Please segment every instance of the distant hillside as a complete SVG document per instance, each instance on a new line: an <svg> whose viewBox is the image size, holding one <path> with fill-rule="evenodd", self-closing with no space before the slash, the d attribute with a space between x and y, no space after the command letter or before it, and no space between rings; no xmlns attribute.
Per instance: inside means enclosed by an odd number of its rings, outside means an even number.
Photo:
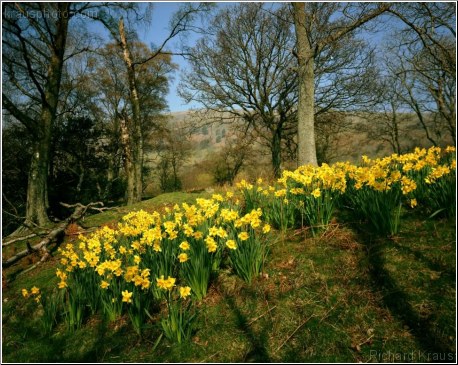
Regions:
<svg viewBox="0 0 458 365"><path fill-rule="evenodd" d="M225 145L227 136L230 134L231 126L238 121L227 122L227 114L225 122L221 121L210 123L210 119L214 122L216 113L209 118L204 112L187 111L168 113L169 123L174 124L196 124L200 126L191 129L192 133L189 134L192 150L187 157L187 161L181 170L180 176L183 183L183 190L189 190L205 188L214 184L212 174L208 167L208 163ZM329 138L317 138L317 149L328 157L324 160L330 163L340 161L357 162L363 154L372 158L392 154L393 150L389 143L381 138L378 132L381 126L380 118L376 115L364 118L352 116L347 118L339 114L340 120L332 120L328 123L337 123L340 127L329 133ZM399 138L401 147L404 152L411 150L415 147L428 147L432 145L427 139L424 131L414 116L404 115L402 125L399 132ZM255 176L270 176L270 160L269 151L264 148L259 147L259 156L254 156L255 162L245 167L241 172L239 178L251 178ZM443 138L440 144L444 146L452 143L451 138ZM294 162L285 162L284 168L292 169L296 167ZM326 153L323 152L324 147L327 147ZM158 186L154 182L151 186Z"/></svg>

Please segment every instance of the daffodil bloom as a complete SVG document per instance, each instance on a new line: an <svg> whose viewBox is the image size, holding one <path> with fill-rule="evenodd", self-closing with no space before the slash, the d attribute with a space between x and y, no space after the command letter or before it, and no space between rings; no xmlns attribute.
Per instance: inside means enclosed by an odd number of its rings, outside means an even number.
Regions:
<svg viewBox="0 0 458 365"><path fill-rule="evenodd" d="M168 277L168 279L166 281L167 289L172 289L175 285L176 279L172 277Z"/></svg>
<svg viewBox="0 0 458 365"><path fill-rule="evenodd" d="M39 294L40 290L38 287L35 286L31 288L31 292L29 292L33 295L35 295Z"/></svg>
<svg viewBox="0 0 458 365"><path fill-rule="evenodd" d="M417 201L415 198L410 200L410 204L411 208L415 208L413 207L417 206Z"/></svg>
<svg viewBox="0 0 458 365"><path fill-rule="evenodd" d="M24 288L23 288L21 292L22 292L23 297L26 298L29 296L28 290Z"/></svg>
<svg viewBox="0 0 458 365"><path fill-rule="evenodd" d="M178 237L178 232L174 230L172 231L171 231L167 234L169 234L169 237L167 237L171 240L172 240Z"/></svg>
<svg viewBox="0 0 458 365"><path fill-rule="evenodd" d="M142 289L148 289L150 285L150 281L146 278L143 278L142 281L141 285Z"/></svg>
<svg viewBox="0 0 458 365"><path fill-rule="evenodd" d="M214 237L212 236L216 236L218 232L218 228L215 226L213 226L209 228L208 235Z"/></svg>
<svg viewBox="0 0 458 365"><path fill-rule="evenodd" d="M101 288L103 289L107 289L110 284L107 282L103 280L102 281L100 285Z"/></svg>
<svg viewBox="0 0 458 365"><path fill-rule="evenodd" d="M62 280L62 281L59 282L58 287L59 289L63 289L67 287L67 283L66 282Z"/></svg>
<svg viewBox="0 0 458 365"><path fill-rule="evenodd" d="M319 188L317 188L310 194L316 198L320 197L321 196L321 192Z"/></svg>
<svg viewBox="0 0 458 365"><path fill-rule="evenodd" d="M143 284L143 280L144 280L142 276L138 275L137 274L134 278L134 284L135 286L139 286Z"/></svg>
<svg viewBox="0 0 458 365"><path fill-rule="evenodd" d="M186 262L188 259L188 255L186 253L182 253L178 255L179 262L182 263Z"/></svg>
<svg viewBox="0 0 458 365"><path fill-rule="evenodd" d="M216 242L212 237L208 236L205 240L207 248L209 253L215 252L217 250L217 246Z"/></svg>
<svg viewBox="0 0 458 365"><path fill-rule="evenodd" d="M164 275L161 275L161 277L156 279L157 283L157 286L162 289L168 290L172 289L175 284L176 279L171 277L168 277L168 279L164 279Z"/></svg>
<svg viewBox="0 0 458 365"><path fill-rule="evenodd" d="M226 242L226 246L230 249L235 250L237 247L237 245L235 241L233 240L229 240Z"/></svg>
<svg viewBox="0 0 458 365"><path fill-rule="evenodd" d="M249 234L248 233L244 231L245 232L242 232L238 234L238 238L242 241L244 241L248 240L249 236Z"/></svg>
<svg viewBox="0 0 458 365"><path fill-rule="evenodd" d="M277 197L282 197L286 196L286 189L280 189L282 190L278 190L273 194Z"/></svg>
<svg viewBox="0 0 458 365"><path fill-rule="evenodd" d="M271 228L272 227L268 224L265 224L263 227L262 231L263 233L267 233L270 232Z"/></svg>
<svg viewBox="0 0 458 365"><path fill-rule="evenodd" d="M122 302L131 303L132 301L132 297L133 293L128 291L129 290L124 290L126 291L122 291Z"/></svg>
<svg viewBox="0 0 458 365"><path fill-rule="evenodd" d="M179 246L179 248L185 251L190 249L190 246L188 242L187 241L183 241Z"/></svg>
<svg viewBox="0 0 458 365"><path fill-rule="evenodd" d="M180 290L180 296L181 298L185 298L191 294L191 288L188 286L184 287L180 287L179 292Z"/></svg>
<svg viewBox="0 0 458 365"><path fill-rule="evenodd" d="M203 233L199 231L197 231L193 233L193 237L196 239L202 239L203 237Z"/></svg>
<svg viewBox="0 0 458 365"><path fill-rule="evenodd" d="M222 195L218 194L214 194L212 195L212 199L213 199L217 201L221 201L220 202L224 201L224 199Z"/></svg>

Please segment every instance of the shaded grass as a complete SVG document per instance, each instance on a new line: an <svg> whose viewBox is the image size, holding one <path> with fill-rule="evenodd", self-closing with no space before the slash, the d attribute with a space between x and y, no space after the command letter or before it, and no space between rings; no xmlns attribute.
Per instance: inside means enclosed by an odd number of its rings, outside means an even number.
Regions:
<svg viewBox="0 0 458 365"><path fill-rule="evenodd" d="M90 318L81 329L67 334L61 322L52 336L44 336L40 330L39 320L40 312L34 304L21 298L20 288L35 285L42 287L55 285L55 261L48 262L38 270L20 277L3 291L3 346L3 361L12 362L318 362L390 361L389 354L414 354L413 361L427 361L425 353L456 354L455 289L455 225L445 220L424 220L412 213L404 218L398 237L391 239L376 239L366 232L335 224L320 238L309 238L307 231L291 231L284 235L274 232L269 259L262 274L249 286L224 267L210 287L207 297L199 303L196 330L190 343L177 347L163 338L156 348L155 343L160 335L158 321L150 321L142 340L136 336L126 316L109 325L97 317ZM195 194L174 194L155 198L154 206L195 199ZM103 220L115 219L106 211L103 218L94 216L88 224L102 224ZM145 209L153 208L153 202L138 203Z"/></svg>

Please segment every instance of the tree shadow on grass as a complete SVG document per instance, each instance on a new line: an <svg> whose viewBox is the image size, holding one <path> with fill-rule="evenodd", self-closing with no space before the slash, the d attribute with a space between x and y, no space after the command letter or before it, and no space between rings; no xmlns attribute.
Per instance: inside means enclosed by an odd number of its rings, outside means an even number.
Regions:
<svg viewBox="0 0 458 365"><path fill-rule="evenodd" d="M268 339L268 332L267 328L263 328L262 332L259 335L255 333L253 329L250 325L246 317L238 307L236 302L232 296L228 295L224 295L224 299L228 304L231 309L235 315L237 320L237 325L240 330L242 330L248 340L249 340L251 347L250 351L246 354L245 354L243 359L240 360L243 362L266 363L272 362L265 345Z"/></svg>
<svg viewBox="0 0 458 365"><path fill-rule="evenodd" d="M419 261L423 263L427 266L432 270L441 272L441 276L445 276L450 278L456 276L456 271L444 264L436 261L430 258L429 258L419 251L407 246L398 244L399 243L391 242L392 246L398 250L403 252L403 253L412 255Z"/></svg>
<svg viewBox="0 0 458 365"><path fill-rule="evenodd" d="M383 293L383 303L389 310L394 317L406 325L414 336L420 348L428 353L435 354L449 354L454 352L450 347L445 344L434 329L434 323L432 323L431 318L422 318L412 306L409 301L408 294L402 290L386 268L387 263L384 256L384 252L386 248L393 244L386 239L375 239L366 233L359 231L359 236L362 242L366 242L369 265L369 270L372 280L373 286L372 291Z"/></svg>

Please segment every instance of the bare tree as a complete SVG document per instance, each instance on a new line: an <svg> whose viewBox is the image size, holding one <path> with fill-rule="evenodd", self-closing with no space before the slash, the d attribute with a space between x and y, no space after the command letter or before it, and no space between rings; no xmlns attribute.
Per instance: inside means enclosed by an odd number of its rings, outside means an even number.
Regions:
<svg viewBox="0 0 458 365"><path fill-rule="evenodd" d="M106 196L109 191L111 182L117 178L120 164L124 167L128 185L127 192L132 194L135 180L131 171L135 169L133 162L133 148L140 150L139 146L133 143L130 131L133 115L130 93L130 88L122 51L116 44L110 43L100 50L92 62L97 65L90 72L90 84L87 88L98 90L93 103L101 110L100 117L104 123L106 133L105 140L107 147L107 152L111 154L111 159L108 164L107 175L108 185L104 188ZM175 66L171 63L171 56L160 54L150 61L136 66L136 88L140 106L139 131L142 142L141 154L142 164L136 167L142 169L141 175L143 179L144 166L143 157L151 147L149 141L151 133L158 127L162 118L161 114L167 107L165 96L168 91L168 76ZM141 59L150 55L150 49L142 43L137 41L130 41L130 54L133 59ZM141 187L143 192L143 181ZM130 197L126 193L126 198Z"/></svg>
<svg viewBox="0 0 458 365"><path fill-rule="evenodd" d="M264 141L271 151L271 157L274 174L279 177L281 165L281 145L287 134L295 131L295 106L297 101L295 63L293 54L294 40L289 23L283 20L286 11L284 7L275 10L273 15L265 11L262 3L238 4L231 8L221 10L212 20L206 36L199 40L189 57L192 70L185 75L181 84L181 96L188 102L192 100L200 102L211 112L227 112L219 116L232 122L234 117L242 120L246 132L254 132Z"/></svg>
<svg viewBox="0 0 458 365"><path fill-rule="evenodd" d="M208 30L208 35L201 40L192 52L191 61L192 69L183 79L181 93L185 99L197 101L213 112L223 111L242 120L246 131L260 137L270 150L274 173L278 176L283 156L296 159L297 142L301 137L296 138L297 130L297 113L301 110L298 106L298 75L302 72L296 56L297 46L288 6L267 6L263 4L241 4L223 10L215 17ZM370 91L375 85L377 71L374 65L374 52L364 41L347 32L341 34L338 40L320 43L319 53L314 47L311 62L311 84L303 91L310 94L306 101L314 106L306 111L311 113L312 122L320 115L341 110L353 110L363 105L367 107L374 101ZM310 35L313 45L335 29L327 26L329 17L340 8L339 4L314 4L309 5L313 10L313 24ZM313 136L313 148L316 160L315 141ZM339 128L326 128L329 132ZM221 120L226 117L221 113ZM227 118L232 124L236 122ZM338 28L337 22L333 27Z"/></svg>
<svg viewBox="0 0 458 365"><path fill-rule="evenodd" d="M153 152L156 156L157 163L155 164L155 168L159 181L160 188L164 192L181 190L182 184L180 174L182 168L191 157L192 151L192 146L190 142L186 127L182 123L176 122L165 122L160 129L156 129L153 135L154 144L153 148Z"/></svg>
<svg viewBox="0 0 458 365"><path fill-rule="evenodd" d="M2 95L4 108L27 128L36 138L33 145L33 152L29 175L27 193L26 223L44 225L49 222L47 213L48 203L48 173L50 157L50 147L54 124L56 119L62 73L66 48L67 36L71 11L71 3L8 3L2 4L3 54L3 80L5 87Z"/></svg>
<svg viewBox="0 0 458 365"><path fill-rule="evenodd" d="M435 146L448 134L456 145L456 55L455 4L449 3L408 3L391 7L389 11L404 22L405 27L394 33L391 48L391 59L388 63L391 74L401 87L397 88L400 99L414 112L428 139Z"/></svg>
<svg viewBox="0 0 458 365"><path fill-rule="evenodd" d="M315 62L326 48L339 43L349 34L386 11L390 5L385 3L378 4L362 3L357 4L323 3L313 3L293 2L291 7L296 35L296 41L298 65L299 94L298 105L298 164L308 164L317 165L315 137Z"/></svg>
<svg viewBox="0 0 458 365"><path fill-rule="evenodd" d="M456 2L413 2L411 3L399 3L390 7L388 11L400 19L407 26L402 30L403 36L404 44L412 48L422 49L429 54L428 58L433 58L430 62L438 65L441 70L452 77L456 77Z"/></svg>
<svg viewBox="0 0 458 365"><path fill-rule="evenodd" d="M237 131L231 131L225 134L224 145L221 150L216 153L216 155L212 156L210 163L211 165L211 172L216 183L222 185L226 183L233 185L235 179L242 168L246 165L253 153L253 138Z"/></svg>
<svg viewBox="0 0 458 365"><path fill-rule="evenodd" d="M87 15L94 19L100 21L110 33L116 44L122 52L128 86L130 107L132 114L130 118L120 118L121 138L124 149L127 180L127 205L141 201L143 189L143 169L144 139L142 133L142 108L138 86L139 81L138 68L165 54L171 55L175 53L166 50L169 41L178 35L193 29L193 22L198 14L206 11L208 7L206 4L184 4L172 19L169 34L157 48L149 51L149 54L135 58L132 52L132 42L136 42L136 35L132 27L126 31L123 17L117 14L101 13ZM151 9L147 7L143 13L140 7L133 6L133 10L136 16L135 23L139 21L147 21Z"/></svg>

